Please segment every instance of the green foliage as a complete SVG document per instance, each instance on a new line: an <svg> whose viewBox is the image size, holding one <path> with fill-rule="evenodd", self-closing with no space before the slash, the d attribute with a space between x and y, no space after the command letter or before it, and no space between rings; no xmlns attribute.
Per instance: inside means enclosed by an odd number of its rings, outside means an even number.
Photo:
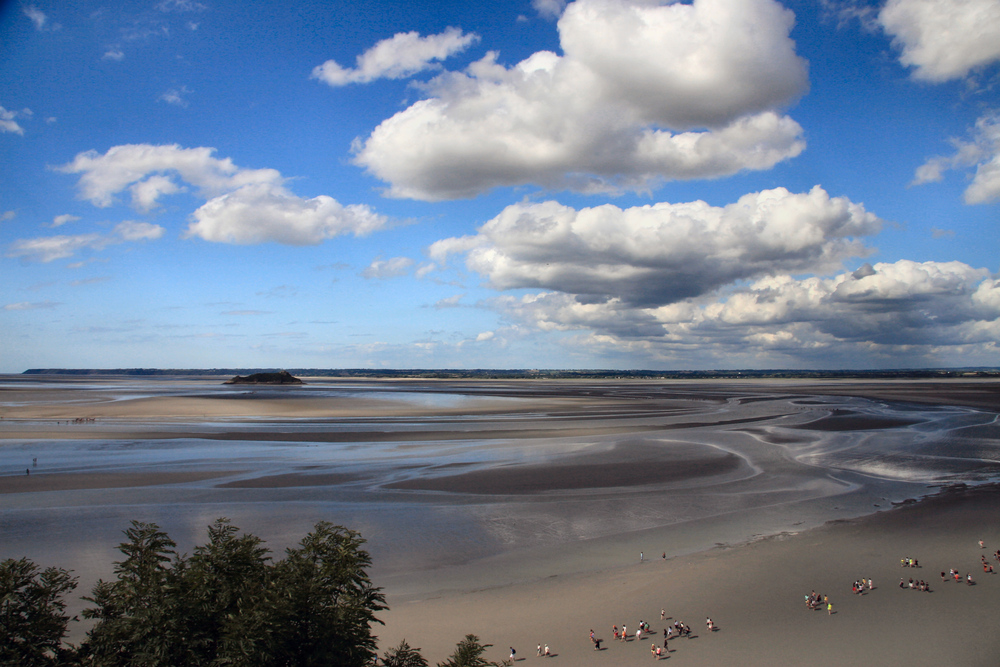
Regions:
<svg viewBox="0 0 1000 667"><path fill-rule="evenodd" d="M97 606L84 610L83 617L99 621L90 632L83 648L94 664L110 667L140 667L181 663L171 630L175 630L177 596L170 594L175 590L177 572L172 565L177 554L172 550L176 545L157 525L133 521L125 533L128 540L117 547L127 558L115 563L116 580L112 582L99 580L87 600Z"/></svg>
<svg viewBox="0 0 1000 667"><path fill-rule="evenodd" d="M386 609L384 597L367 577L366 569L371 563L368 553L360 548L364 541L357 532L321 521L302 541L298 548L288 549L286 558L275 566L277 590L281 591L278 625L282 630L280 638L283 653L295 653L295 666L341 665L345 667L369 665L376 660L376 641L370 630L371 623L382 623L374 616L375 612Z"/></svg>
<svg viewBox="0 0 1000 667"><path fill-rule="evenodd" d="M479 638L473 634L468 634L457 644L456 649L449 659L442 663L438 663L437 667L500 667L509 664L509 660L500 663L487 661L482 655L492 644L481 644Z"/></svg>
<svg viewBox="0 0 1000 667"><path fill-rule="evenodd" d="M323 521L280 561L273 563L262 541L253 535L242 535L224 518L209 526L209 543L196 548L192 557L176 556L173 541L154 524L133 523L119 549L127 557L116 565L116 582L99 581L89 599L95 606L84 611L84 617L98 620L81 651L92 664L107 667L196 667L233 666L260 667L366 666L374 663L376 642L370 627L379 622L374 613L386 609L382 593L370 582L365 569L372 564L358 533Z"/></svg>
<svg viewBox="0 0 1000 667"><path fill-rule="evenodd" d="M387 649L383 655L382 660L383 667L428 667L428 661L418 652L422 649L410 647L404 638L397 647Z"/></svg>
<svg viewBox="0 0 1000 667"><path fill-rule="evenodd" d="M69 622L62 596L76 588L76 579L60 568L40 569L28 559L2 561L0 569L0 667L246 667L372 667L378 660L372 626L380 622L375 613L387 609L382 591L366 575L372 561L358 532L322 521L277 563L257 536L242 534L224 518L208 527L208 542L188 556L175 553L176 544L156 524L133 521L118 549L125 557L114 564L114 580L99 580L86 600L92 604L82 615L95 622L79 649L61 645ZM454 655L437 667L498 667L509 664L485 661L483 654L489 646L470 633L457 645ZM427 667L428 661L405 641L385 651L381 661L384 667Z"/></svg>
<svg viewBox="0 0 1000 667"><path fill-rule="evenodd" d="M20 667L30 667L68 664L72 651L61 647L70 617L65 614L65 604L61 597L77 587L76 579L63 569L52 567L42 570L29 559L23 558L19 560L9 559L0 562L0 665L16 665Z"/></svg>

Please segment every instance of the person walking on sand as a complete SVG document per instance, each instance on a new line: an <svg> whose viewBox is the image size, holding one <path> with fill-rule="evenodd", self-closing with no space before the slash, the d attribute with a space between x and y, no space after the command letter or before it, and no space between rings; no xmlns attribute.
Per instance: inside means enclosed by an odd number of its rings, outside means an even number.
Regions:
<svg viewBox="0 0 1000 667"><path fill-rule="evenodd" d="M540 657L542 656L542 645L540 644L538 644L537 649L537 656Z"/></svg>
<svg viewBox="0 0 1000 667"><path fill-rule="evenodd" d="M544 648L544 656L547 657L551 657L549 646L546 644Z"/></svg>
<svg viewBox="0 0 1000 667"><path fill-rule="evenodd" d="M515 656L516 652L514 648L510 646L510 654L509 659L512 664L515 660Z"/></svg>
<svg viewBox="0 0 1000 667"><path fill-rule="evenodd" d="M660 614L661 620L665 620L665 609L661 608L661 616Z"/></svg>
<svg viewBox="0 0 1000 667"><path fill-rule="evenodd" d="M643 562L644 560L644 556L643 552L640 552L640 562Z"/></svg>
<svg viewBox="0 0 1000 667"><path fill-rule="evenodd" d="M827 602L827 607L828 615L832 615L832 603Z"/></svg>

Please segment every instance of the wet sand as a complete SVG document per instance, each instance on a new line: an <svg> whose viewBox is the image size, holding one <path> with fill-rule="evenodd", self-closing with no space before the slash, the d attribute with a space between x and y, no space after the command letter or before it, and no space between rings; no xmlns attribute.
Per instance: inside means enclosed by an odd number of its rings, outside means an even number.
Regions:
<svg viewBox="0 0 1000 667"><path fill-rule="evenodd" d="M981 538L991 552L1000 546L996 492L961 493L890 512L893 503L934 493L943 484L1000 480L1000 431L995 410L996 382L890 383L741 382L317 381L303 388L222 388L212 379L73 381L0 378L0 558L25 556L78 571L83 595L98 577L108 577L122 531L131 519L158 522L186 552L204 540L205 526L221 515L265 539L275 554L302 537L318 519L360 529L373 556L372 578L385 588L391 608L379 633L384 648L404 637L435 664L469 631L496 645L489 657L499 661L513 643L520 657L534 659L534 644L548 642L565 664L624 664L651 659L648 639L592 651L587 631L609 638L611 623L649 621L660 633L659 608L689 624L699 637L672 641L669 659L694 664L792 664L808 653L812 664L845 664L870 654L872 664L996 664L997 642L974 632L989 612L991 579L928 593L892 590L900 556L918 556L930 569L955 567L976 573ZM834 591L835 615L807 612L800 599L812 589ZM862 575L875 578L877 590L855 599L849 584ZM705 633L704 615L713 615L721 630Z"/></svg>

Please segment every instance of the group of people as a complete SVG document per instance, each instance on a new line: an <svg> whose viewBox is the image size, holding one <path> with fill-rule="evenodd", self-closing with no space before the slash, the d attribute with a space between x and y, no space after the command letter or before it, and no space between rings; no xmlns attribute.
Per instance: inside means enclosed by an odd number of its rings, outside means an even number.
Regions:
<svg viewBox="0 0 1000 667"><path fill-rule="evenodd" d="M822 609L824 605L827 607L828 612L832 612L832 605L829 600L828 596L818 594L814 590L811 593L805 596L806 607L812 610Z"/></svg>
<svg viewBox="0 0 1000 667"><path fill-rule="evenodd" d="M901 559L901 566L906 567L911 567L915 568L919 567L919 562L915 559L907 558Z"/></svg>
<svg viewBox="0 0 1000 667"><path fill-rule="evenodd" d="M923 580L914 581L911 577L907 583L902 577L900 580L900 588L908 588L912 590L918 590L928 592L930 592L929 584Z"/></svg>
<svg viewBox="0 0 1000 667"><path fill-rule="evenodd" d="M659 646L658 642L651 642L650 646L651 654L655 659L660 659L668 649L669 641L676 637L690 637L692 632L690 626L676 619L672 624L664 626L663 635L663 645ZM628 642L633 637L640 642L644 634L652 635L650 623L640 620L635 635L630 635L626 625L622 624L621 629L616 625L612 625L612 635L615 641ZM601 639L597 637L591 628L590 639L594 646L594 650L600 650ZM711 632L717 631L717 626L709 616L706 620L707 629ZM666 612L661 609L661 620L666 620Z"/></svg>
<svg viewBox="0 0 1000 667"><path fill-rule="evenodd" d="M873 580L862 578L854 582L852 588L852 592L857 595L863 595L867 591L873 590Z"/></svg>
<svg viewBox="0 0 1000 667"><path fill-rule="evenodd" d="M947 576L942 570L941 574L943 582L948 580L948 578L952 578L957 582L961 582L962 578L960 572L952 567ZM967 585L974 585L974 581L971 575L971 573L967 573L965 580L966 580Z"/></svg>

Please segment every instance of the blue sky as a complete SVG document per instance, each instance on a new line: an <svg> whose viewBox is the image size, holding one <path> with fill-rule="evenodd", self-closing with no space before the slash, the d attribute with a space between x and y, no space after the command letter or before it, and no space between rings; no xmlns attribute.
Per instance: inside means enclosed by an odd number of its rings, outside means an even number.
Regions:
<svg viewBox="0 0 1000 667"><path fill-rule="evenodd" d="M1000 234L1000 0L697 0L677 3L628 0L543 0L497 3L325 2L259 3L176 0L106 4L82 1L0 4L0 373L39 367L592 368L886 368L1000 365Z"/></svg>

